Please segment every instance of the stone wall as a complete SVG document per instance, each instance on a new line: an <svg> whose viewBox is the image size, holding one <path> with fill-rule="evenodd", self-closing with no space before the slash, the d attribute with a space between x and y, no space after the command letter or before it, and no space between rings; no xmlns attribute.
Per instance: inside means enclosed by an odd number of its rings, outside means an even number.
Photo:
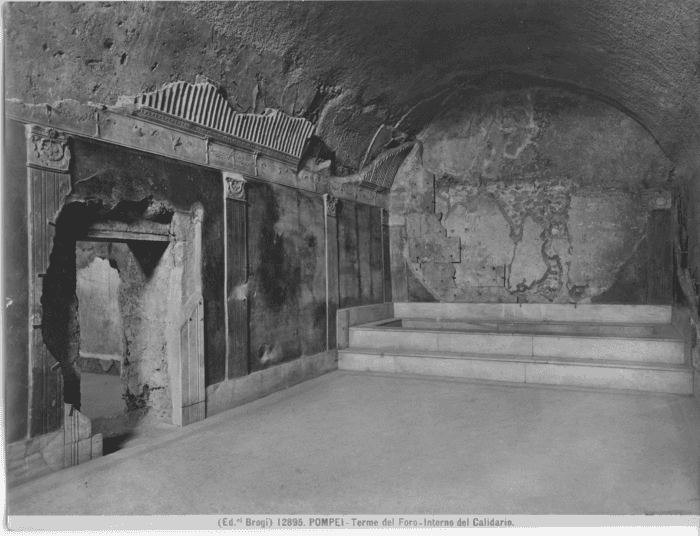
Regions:
<svg viewBox="0 0 700 536"><path fill-rule="evenodd" d="M695 396L700 399L700 171L696 171L695 175L688 176L682 185L680 202L678 206L678 236L675 244L676 264L677 292L676 296L682 312L684 325L691 348L691 363L695 370Z"/></svg>
<svg viewBox="0 0 700 536"><path fill-rule="evenodd" d="M323 190L313 192L271 183L257 178L247 177L243 232L225 217L223 172L77 135L71 137L71 190L49 223L57 232L48 246L52 256L41 287L44 316L41 333L50 367L58 360L62 366L64 401L80 408L80 372L89 371L80 360L80 352L121 359L122 395L127 410L144 410L161 421L175 420L170 399L180 401L171 377L180 374L170 359L178 353L179 299L195 294L182 275L196 241L180 235L175 221L196 206L202 207L202 321L205 388L231 380L227 348L245 330L242 359L247 363L241 375L255 376L247 385L260 396L283 385L331 370L335 365L335 334L328 329L340 301L346 306L381 302L390 294L386 288L384 234L381 208L336 199L333 211L324 205ZM52 406L42 398L28 407L26 265L27 236L19 232L11 240L13 255L10 277L25 294L9 294L11 344L16 354L8 368L12 411L10 419L13 441L26 435L28 411ZM246 276L244 283L229 289L229 300L243 298L250 315L241 326L233 326L226 342L226 248L227 240L245 254ZM127 243L92 243L85 234L92 224L115 229L134 225L140 229L161 231L170 224L171 242L131 240ZM26 142L22 125L13 123L8 172L12 184L26 185ZM26 229L27 191L17 186L8 217L20 231ZM280 365L276 371L264 376L275 380L264 389L255 383L256 373ZM229 263L240 263L242 258L229 256Z"/></svg>
<svg viewBox="0 0 700 536"><path fill-rule="evenodd" d="M249 360L251 372L306 355L313 355L325 350L326 332L324 207L321 196L255 181L248 181L249 219L248 244L250 279L243 291L247 293L250 305L250 335Z"/></svg>
<svg viewBox="0 0 700 536"><path fill-rule="evenodd" d="M383 267L382 250L382 232L381 209L365 205L343 202L339 209L338 221L339 289L340 296L339 308L345 308L384 302L383 292L385 283L382 274Z"/></svg>
<svg viewBox="0 0 700 536"><path fill-rule="evenodd" d="M691 177L684 183L683 194L684 194L682 206L683 210L682 214L685 239L681 245L683 252L687 252L686 264L696 284L700 284L700 170L695 176Z"/></svg>
<svg viewBox="0 0 700 536"><path fill-rule="evenodd" d="M533 89L485 95L465 101L433 122L419 136L424 146L414 150L397 174L391 201L391 213L405 218L406 242L391 245L400 248L408 267L409 298L424 301L426 292L439 301L556 302L612 301L637 304L645 301L647 278L645 270L648 255L654 251L645 239L649 214L644 202L644 190L669 186L673 166L646 130L619 110L590 97L556 89Z"/></svg>
<svg viewBox="0 0 700 536"><path fill-rule="evenodd" d="M104 366L111 366L110 360L121 362L124 352L124 329L119 305L120 275L115 262L110 262L107 252L110 243L78 242L76 252L77 261L76 270L76 290L79 305L80 335L80 356L84 358L97 359L105 361Z"/></svg>
<svg viewBox="0 0 700 536"><path fill-rule="evenodd" d="M254 372L284 362L326 351L326 236L324 204L320 195L248 179L248 247L250 280L239 290L248 297L250 309L250 326L249 371ZM383 302L383 273L381 219L379 208L343 201L338 207L338 283L341 308Z"/></svg>
<svg viewBox="0 0 700 536"><path fill-rule="evenodd" d="M27 372L29 368L29 333L27 328L29 313L29 289L27 261L28 257L27 199L26 142L23 125L13 121L6 121L4 143L4 178L3 223L6 229L13 229L3 244L4 262L3 279L5 295L3 321L5 337L3 350L4 356L5 385L6 437L8 442L18 441L27 435L29 388L29 378Z"/></svg>

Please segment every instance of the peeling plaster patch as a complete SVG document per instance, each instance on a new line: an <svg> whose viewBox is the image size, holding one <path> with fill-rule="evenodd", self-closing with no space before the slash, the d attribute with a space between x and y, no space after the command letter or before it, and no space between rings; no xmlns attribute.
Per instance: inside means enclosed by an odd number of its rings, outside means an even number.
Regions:
<svg viewBox="0 0 700 536"><path fill-rule="evenodd" d="M456 288L455 277L455 264L451 263L428 263L422 266L421 275L420 279L423 281L425 286L430 289L441 288Z"/></svg>
<svg viewBox="0 0 700 536"><path fill-rule="evenodd" d="M504 158L517 159L526 148L532 144L539 131L532 100L530 93L519 93L515 103L501 104L481 99L469 103L432 123L421 136L427 149L425 159L427 167L438 175L447 174L467 178L480 176L487 179L498 179L501 175L502 162Z"/></svg>
<svg viewBox="0 0 700 536"><path fill-rule="evenodd" d="M522 240L517 244L510 270L508 283L509 289L513 292L524 292L536 282L543 278L548 269L548 265L543 260L542 252L543 240L542 242L543 228L529 217L524 221Z"/></svg>
<svg viewBox="0 0 700 536"><path fill-rule="evenodd" d="M446 175L436 180L435 186L435 211L445 214L449 214L453 206L462 203L467 203L479 194L479 184L468 182Z"/></svg>
<svg viewBox="0 0 700 536"><path fill-rule="evenodd" d="M569 285L586 288L584 297L594 296L606 290L612 285L619 270L636 249L644 235L648 213L640 209L628 195L620 192L611 191L595 196L572 196L569 217L568 229L571 239L571 251L569 277Z"/></svg>
<svg viewBox="0 0 700 536"><path fill-rule="evenodd" d="M503 156L507 158L517 159L522 151L529 145L533 143L533 139L537 134L539 129L535 120L529 93L528 95L528 107L524 107L504 108L501 128L504 138L504 147Z"/></svg>
<svg viewBox="0 0 700 536"><path fill-rule="evenodd" d="M317 135L322 138L327 131L331 130L333 124L343 124L343 118L347 119L346 114L354 104L357 97L357 92L353 90L346 90L329 100L321 112L317 126Z"/></svg>
<svg viewBox="0 0 700 536"><path fill-rule="evenodd" d="M416 267L416 274L430 291L446 301L513 301L516 296L531 302L569 302L571 298L566 287L570 258L560 259L559 249L568 256L570 247L567 225L572 186L567 180L497 181L479 187L463 180L445 176L436 181L436 210L447 215L442 221L448 237L458 236L461 244L461 263L455 263L454 287L451 281L441 289L441 279L426 275L434 272L429 260ZM509 280L511 269L515 269L515 279ZM525 221L529 227L525 238ZM516 243L519 249L516 258Z"/></svg>
<svg viewBox="0 0 700 536"><path fill-rule="evenodd" d="M466 205L460 204L454 207L443 223L449 237L460 237L462 262L455 265L455 279L458 287L471 286L504 287L505 266L509 264L514 254L515 245L510 238L510 226L495 203L483 195L473 199Z"/></svg>
<svg viewBox="0 0 700 536"><path fill-rule="evenodd" d="M532 143L539 130L535 121L531 97L528 92L526 102L519 106L498 106L494 109L495 116L490 128L490 133L485 152L482 156L483 160L481 166L483 178L496 179L501 176L502 158L508 158L514 161Z"/></svg>
<svg viewBox="0 0 700 536"><path fill-rule="evenodd" d="M406 219L409 254L411 262L435 262L439 263L450 262L461 262L459 237L447 237L446 229L440 224L441 214L407 214Z"/></svg>
<svg viewBox="0 0 700 536"><path fill-rule="evenodd" d="M493 126L493 120L488 109L477 110L467 121L457 113L447 115L431 124L418 138L424 143L424 161L427 168L437 175L468 176L480 159L484 151Z"/></svg>
<svg viewBox="0 0 700 536"><path fill-rule="evenodd" d="M231 297L237 300L242 300L247 299L248 295L249 285L250 284L246 283L245 284L241 284L235 287L231 292Z"/></svg>
<svg viewBox="0 0 700 536"><path fill-rule="evenodd" d="M263 344L258 350L259 357L260 363L266 366L276 363L282 360L284 356L281 346L276 344Z"/></svg>
<svg viewBox="0 0 700 536"><path fill-rule="evenodd" d="M416 163L403 169L403 191L396 190L392 207L400 207L410 212L433 212L410 198L416 187L415 178L434 172L434 214L440 214L448 237L460 237L462 262L454 262L454 283L442 284L432 263L444 262L428 244L422 244L425 255L420 260L414 247L408 260L416 263L415 274L432 293L445 301L471 301L586 302L610 289L624 264L635 254L644 235L647 213L636 205L639 191L666 182L672 166L648 133L620 111L594 98L562 90L538 89L494 93L462 101L432 123L418 136L423 142L423 168ZM645 288L646 280L637 274L632 284ZM510 264L510 273L497 267Z"/></svg>
<svg viewBox="0 0 700 536"><path fill-rule="evenodd" d="M589 301L609 288L622 267L636 251L644 234L646 213L636 208L636 191L667 179L670 163L636 123L600 101L564 91L536 90L495 94L463 104L434 122L419 137L424 141L423 166L415 159L401 170L392 201L392 212L409 213L405 254L412 271L432 294L446 301L512 301L516 298L533 302ZM461 263L453 262L454 280L446 279L452 270L436 250L419 240L427 236L443 237L435 228L410 224L420 219L415 212L439 215L447 237L460 237ZM420 201L422 179L434 172L434 210ZM505 286L495 264L512 264ZM572 196L576 196L578 207L572 207Z"/></svg>
<svg viewBox="0 0 700 536"><path fill-rule="evenodd" d="M549 243L549 248L547 252L549 256L558 258L562 269L562 281L567 281L570 267L573 257L573 249L570 241L567 236L566 238L558 237L551 237Z"/></svg>
<svg viewBox="0 0 700 536"><path fill-rule="evenodd" d="M547 225L551 222L565 220L573 185L567 180L518 180L509 182L501 181L486 184L485 189L498 203L512 227L512 239L518 241L522 235L524 218L528 215L543 225Z"/></svg>

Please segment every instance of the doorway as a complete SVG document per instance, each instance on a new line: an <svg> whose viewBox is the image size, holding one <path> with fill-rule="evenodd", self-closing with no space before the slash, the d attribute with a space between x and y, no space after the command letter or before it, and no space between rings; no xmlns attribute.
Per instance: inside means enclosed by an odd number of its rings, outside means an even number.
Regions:
<svg viewBox="0 0 700 536"><path fill-rule="evenodd" d="M159 435L173 428L204 418L204 378L203 309L201 266L201 224L204 210L196 204L189 212L169 211L155 219L145 218L142 211L114 210L98 218L62 218L57 222L52 261L56 261L45 280L42 300L48 307L50 319L71 319L45 325L47 345L65 350L53 352L64 372L64 400L92 421L92 434L103 433L103 453L108 454L142 439ZM76 221L91 222L85 226Z"/></svg>

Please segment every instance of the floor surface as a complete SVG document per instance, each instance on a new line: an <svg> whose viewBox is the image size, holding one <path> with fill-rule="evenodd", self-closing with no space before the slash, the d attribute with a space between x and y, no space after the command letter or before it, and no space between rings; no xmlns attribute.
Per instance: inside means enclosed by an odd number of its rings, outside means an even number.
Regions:
<svg viewBox="0 0 700 536"><path fill-rule="evenodd" d="M692 397L503 385L337 371L144 443L8 490L8 514L314 514L699 514L700 406Z"/></svg>
<svg viewBox="0 0 700 536"><path fill-rule="evenodd" d="M81 412L92 420L92 434L102 433L103 439L103 454L110 454L122 449L148 441L171 432L177 428L173 425L157 422L152 419L143 411L138 410L125 413L126 406L121 393L121 379L119 375L88 373L82 372L81 377Z"/></svg>
<svg viewBox="0 0 700 536"><path fill-rule="evenodd" d="M108 417L123 413L127 406L122 398L121 387L121 379L119 375L87 373L82 371L81 376L81 407L79 411L92 420L101 417Z"/></svg>

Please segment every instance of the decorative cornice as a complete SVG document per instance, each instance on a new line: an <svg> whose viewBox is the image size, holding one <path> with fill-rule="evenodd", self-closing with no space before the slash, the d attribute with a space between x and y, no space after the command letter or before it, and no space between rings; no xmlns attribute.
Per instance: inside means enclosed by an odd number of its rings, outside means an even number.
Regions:
<svg viewBox="0 0 700 536"><path fill-rule="evenodd" d="M169 124L160 125L133 115L134 105L110 107L81 104L74 101L66 100L52 106L28 104L15 99L7 99L5 112L7 117L27 125L40 125L47 132L51 129L60 130L69 140L73 137L91 139L160 156L207 167L225 173L239 174L248 179L256 179L318 194L329 193L338 199L373 206L387 207L389 198L386 193L360 186L361 177L357 176L358 184L335 185L320 173L303 170L297 172L297 166L291 163L291 157L272 156L272 151L261 150L257 159L253 150L226 143L213 136L208 146L204 137L175 128Z"/></svg>
<svg viewBox="0 0 700 536"><path fill-rule="evenodd" d="M301 157L306 144L314 129L314 125L305 119L292 117L278 110L268 109L261 115L235 112L218 87L206 79L193 84L181 81L164 85L162 89L133 97L133 104L137 105L136 114L208 137L214 137L238 146L247 146L253 151L268 151L294 159L298 162Z"/></svg>
<svg viewBox="0 0 700 536"><path fill-rule="evenodd" d="M338 199L329 194L324 194L323 197L326 215L330 217L337 217L337 211Z"/></svg>
<svg viewBox="0 0 700 536"><path fill-rule="evenodd" d="M226 199L241 201L246 201L246 194L245 187L246 181L243 176L235 173L224 173L224 179L225 195Z"/></svg>
<svg viewBox="0 0 700 536"><path fill-rule="evenodd" d="M134 110L133 115L138 118L152 123L179 130L188 134L194 135L204 140L214 140L226 145L246 150L252 153L260 153L288 164L292 166L297 166L299 162L299 158L290 155L273 149L268 147L261 146L241 138L211 129L197 124L190 121L178 118L152 109L140 107Z"/></svg>
<svg viewBox="0 0 700 536"><path fill-rule="evenodd" d="M27 125L27 165L31 167L36 167L54 171L68 173L71 159L71 154L69 146L69 139L66 134L51 128L47 128L37 125Z"/></svg>
<svg viewBox="0 0 700 536"><path fill-rule="evenodd" d="M393 184L397 171L417 142L408 142L397 147L384 152L380 155L366 168L360 172L362 179L362 185L367 188L383 191L389 190Z"/></svg>
<svg viewBox="0 0 700 536"><path fill-rule="evenodd" d="M659 188L655 189L650 189L642 191L641 196L643 206L649 211L660 210L670 210L672 206L673 193L670 191Z"/></svg>

